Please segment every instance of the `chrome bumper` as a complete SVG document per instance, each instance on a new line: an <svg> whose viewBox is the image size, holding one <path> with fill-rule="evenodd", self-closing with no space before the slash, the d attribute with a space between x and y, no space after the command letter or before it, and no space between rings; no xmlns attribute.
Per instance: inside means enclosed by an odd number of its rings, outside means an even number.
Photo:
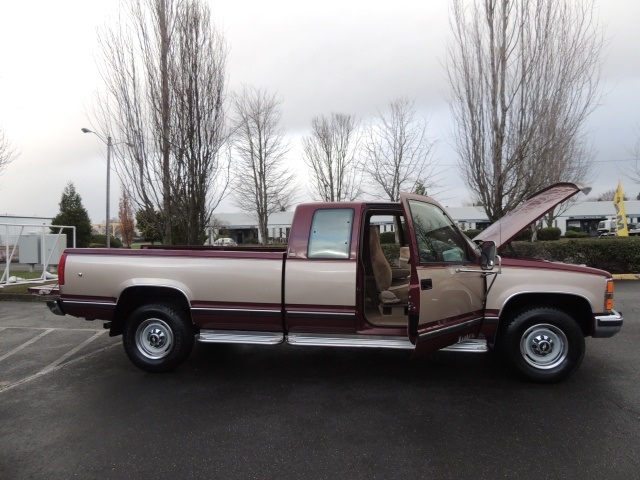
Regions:
<svg viewBox="0 0 640 480"><path fill-rule="evenodd" d="M611 314L595 316L594 319L593 338L605 338L613 336L620 331L623 323L623 316L618 312L612 309Z"/></svg>

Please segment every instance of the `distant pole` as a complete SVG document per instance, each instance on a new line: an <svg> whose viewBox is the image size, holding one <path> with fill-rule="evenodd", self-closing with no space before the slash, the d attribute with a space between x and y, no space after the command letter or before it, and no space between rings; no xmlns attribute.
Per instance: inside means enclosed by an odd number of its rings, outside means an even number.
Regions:
<svg viewBox="0 0 640 480"><path fill-rule="evenodd" d="M86 128L80 129L84 133L92 133L98 137L101 141L107 145L107 161L106 184L106 222L105 226L106 234L106 247L110 249L110 169L112 147L114 146L113 140L111 136L107 136L106 143L102 136L96 132ZM120 142L115 144L116 145L125 144L133 149L133 144L126 142Z"/></svg>
<svg viewBox="0 0 640 480"><path fill-rule="evenodd" d="M110 249L110 166L112 143L112 137L107 135L107 162L106 185L106 247Z"/></svg>

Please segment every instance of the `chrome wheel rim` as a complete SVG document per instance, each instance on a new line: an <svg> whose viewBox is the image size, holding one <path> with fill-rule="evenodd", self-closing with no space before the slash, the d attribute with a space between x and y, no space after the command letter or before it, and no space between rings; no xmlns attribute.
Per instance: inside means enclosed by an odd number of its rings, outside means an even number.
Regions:
<svg viewBox="0 0 640 480"><path fill-rule="evenodd" d="M136 345L141 354L150 359L159 359L165 357L170 353L173 343L173 335L172 331L167 323L160 319L153 318L148 319L141 323L137 329L135 337Z"/></svg>
<svg viewBox="0 0 640 480"><path fill-rule="evenodd" d="M554 368L561 364L567 357L568 349L568 341L566 336L562 330L550 324L539 324L531 327L525 331L521 339L520 348L521 353L525 361L530 365L536 368L545 370Z"/></svg>

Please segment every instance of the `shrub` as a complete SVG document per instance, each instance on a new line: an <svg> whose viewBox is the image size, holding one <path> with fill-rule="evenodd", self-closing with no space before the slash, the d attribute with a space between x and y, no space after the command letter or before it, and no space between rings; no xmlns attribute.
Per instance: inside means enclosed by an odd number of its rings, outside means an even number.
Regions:
<svg viewBox="0 0 640 480"><path fill-rule="evenodd" d="M567 230L566 234L565 232L565 237L568 238L585 238L589 237L589 236L588 232L571 230Z"/></svg>
<svg viewBox="0 0 640 480"><path fill-rule="evenodd" d="M89 247L92 248L106 248L106 235L98 234L91 234L91 241ZM110 246L113 248L122 248L122 242L118 239L112 236L110 239Z"/></svg>
<svg viewBox="0 0 640 480"><path fill-rule="evenodd" d="M244 239L242 243L244 245L259 245L260 243L258 239L256 238L246 238L248 239Z"/></svg>
<svg viewBox="0 0 640 480"><path fill-rule="evenodd" d="M537 237L539 241L552 241L559 240L561 234L561 230L556 227L546 227L538 230L538 234Z"/></svg>
<svg viewBox="0 0 640 480"><path fill-rule="evenodd" d="M552 261L557 261L572 264L583 264L587 266L604 270L614 273L635 273L640 272L640 237L608 237L606 238L582 239L574 239L562 241L514 242L502 252L504 257L517 258L523 258Z"/></svg>
<svg viewBox="0 0 640 480"><path fill-rule="evenodd" d="M396 244L381 244L382 249L385 256L387 260L391 266L397 266L400 253L400 246Z"/></svg>
<svg viewBox="0 0 640 480"><path fill-rule="evenodd" d="M380 234L380 243L383 244L394 244L395 242L395 232L383 232L381 233Z"/></svg>
<svg viewBox="0 0 640 480"><path fill-rule="evenodd" d="M514 240L517 241L531 241L533 233L531 229L526 229L517 236Z"/></svg>
<svg viewBox="0 0 640 480"><path fill-rule="evenodd" d="M476 236L482 231L478 229L470 229L462 232L464 233L464 234L471 239L472 239Z"/></svg>

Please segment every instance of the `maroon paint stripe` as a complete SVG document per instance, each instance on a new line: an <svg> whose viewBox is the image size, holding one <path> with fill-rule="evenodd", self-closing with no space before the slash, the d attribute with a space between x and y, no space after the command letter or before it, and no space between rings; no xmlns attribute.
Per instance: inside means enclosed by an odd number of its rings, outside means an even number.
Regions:
<svg viewBox="0 0 640 480"><path fill-rule="evenodd" d="M144 249L129 250L119 249L68 249L64 252L74 255L95 255L108 256L131 257L163 257L186 258L232 258L262 260L276 260L281 261L286 253L282 251L221 251L197 250L166 250Z"/></svg>
<svg viewBox="0 0 640 480"><path fill-rule="evenodd" d="M611 274L608 272L590 267L575 265L560 263L537 261L539 260L514 259L512 258L502 258L502 267L510 267L534 269L564 271L597 275L607 278L612 278Z"/></svg>
<svg viewBox="0 0 640 480"><path fill-rule="evenodd" d="M438 322L426 324L418 327L418 334L422 335L449 328L454 328L458 326L463 326L465 322L466 322L483 318L483 312L481 310L465 314L444 319ZM442 324L446 323L446 325Z"/></svg>
<svg viewBox="0 0 640 480"><path fill-rule="evenodd" d="M246 309L258 309L279 310L283 309L281 303L266 303L232 302L234 303L219 301L209 301L195 300L191 302L191 308L200 308L239 309L237 310Z"/></svg>
<svg viewBox="0 0 640 480"><path fill-rule="evenodd" d="M352 314L356 312L356 306L328 305L300 304L291 304L287 303L285 306L287 312L294 311L314 312L321 313L337 313Z"/></svg>
<svg viewBox="0 0 640 480"><path fill-rule="evenodd" d="M70 295L60 294L60 300L65 301L89 302L100 303L113 303L115 306L116 299L112 297L92 296L74 295Z"/></svg>

